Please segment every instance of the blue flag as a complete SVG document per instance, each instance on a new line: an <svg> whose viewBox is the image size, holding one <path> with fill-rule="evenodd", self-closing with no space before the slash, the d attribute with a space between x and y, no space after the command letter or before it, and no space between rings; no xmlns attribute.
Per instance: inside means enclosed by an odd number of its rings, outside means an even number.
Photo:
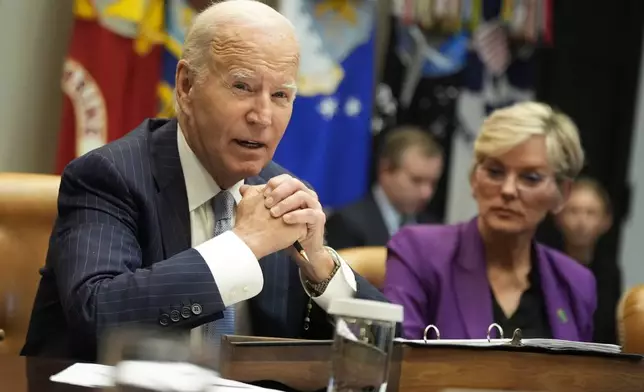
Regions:
<svg viewBox="0 0 644 392"><path fill-rule="evenodd" d="M301 63L297 82L298 90L291 121L275 155L275 161L314 186L324 207L336 208L363 197L367 191L371 148L371 122L374 76L374 34L376 5L374 0L281 0L280 10L295 26L301 46Z"/></svg>
<svg viewBox="0 0 644 392"><path fill-rule="evenodd" d="M165 27L165 43L162 58L162 70L161 79L159 83L158 92L160 104L159 117L172 117L175 115L174 110L174 95L175 73L177 63L180 58L183 44L186 32L195 15L194 11L189 5L187 0L165 0L165 13L164 17Z"/></svg>

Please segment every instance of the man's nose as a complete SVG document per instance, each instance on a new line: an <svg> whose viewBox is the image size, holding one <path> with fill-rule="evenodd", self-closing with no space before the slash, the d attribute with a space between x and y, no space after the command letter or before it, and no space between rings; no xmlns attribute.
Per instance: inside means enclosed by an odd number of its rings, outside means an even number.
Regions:
<svg viewBox="0 0 644 392"><path fill-rule="evenodd" d="M266 97L262 94L261 96L256 99L253 109L248 113L247 119L251 124L255 124L267 127L272 124L272 111L270 97Z"/></svg>

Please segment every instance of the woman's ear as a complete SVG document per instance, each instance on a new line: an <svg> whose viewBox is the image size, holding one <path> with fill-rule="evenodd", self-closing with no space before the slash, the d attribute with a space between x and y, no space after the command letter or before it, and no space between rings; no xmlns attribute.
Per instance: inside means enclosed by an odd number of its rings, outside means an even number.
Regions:
<svg viewBox="0 0 644 392"><path fill-rule="evenodd" d="M476 196L477 182L476 175L477 165L473 164L470 170L469 175L469 180L472 198L476 199L477 195Z"/></svg>
<svg viewBox="0 0 644 392"><path fill-rule="evenodd" d="M554 207L552 208L551 212L555 215L559 214L563 209L570 196L572 189L573 181L570 179L563 179L557 186L558 190L556 198Z"/></svg>

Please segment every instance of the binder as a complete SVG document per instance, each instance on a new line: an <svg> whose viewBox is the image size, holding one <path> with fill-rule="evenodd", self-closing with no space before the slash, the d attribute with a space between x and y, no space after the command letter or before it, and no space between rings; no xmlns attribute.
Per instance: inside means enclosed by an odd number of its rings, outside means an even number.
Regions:
<svg viewBox="0 0 644 392"><path fill-rule="evenodd" d="M557 339L523 338L521 329L517 328L513 332L511 338L505 338L502 326L492 322L488 327L485 339L442 339L438 326L431 324L426 327L423 334L423 339L411 340L399 338L395 341L414 347L447 347L490 350L510 350L556 354L566 354L616 357L640 362L644 356L636 354L624 353L619 345L581 342ZM497 338L493 337L495 331Z"/></svg>

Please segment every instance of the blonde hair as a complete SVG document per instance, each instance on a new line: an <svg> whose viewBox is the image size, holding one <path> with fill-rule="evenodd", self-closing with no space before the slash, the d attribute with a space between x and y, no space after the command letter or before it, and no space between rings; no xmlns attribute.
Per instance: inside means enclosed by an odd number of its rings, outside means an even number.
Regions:
<svg viewBox="0 0 644 392"><path fill-rule="evenodd" d="M584 164L584 152L582 148L577 127L571 119L563 113L556 111L546 104L535 102L524 102L494 111L484 122L474 145L475 165L481 162L488 157L501 155L526 141L533 136L545 136L548 159L558 177L574 179L580 172Z"/></svg>

